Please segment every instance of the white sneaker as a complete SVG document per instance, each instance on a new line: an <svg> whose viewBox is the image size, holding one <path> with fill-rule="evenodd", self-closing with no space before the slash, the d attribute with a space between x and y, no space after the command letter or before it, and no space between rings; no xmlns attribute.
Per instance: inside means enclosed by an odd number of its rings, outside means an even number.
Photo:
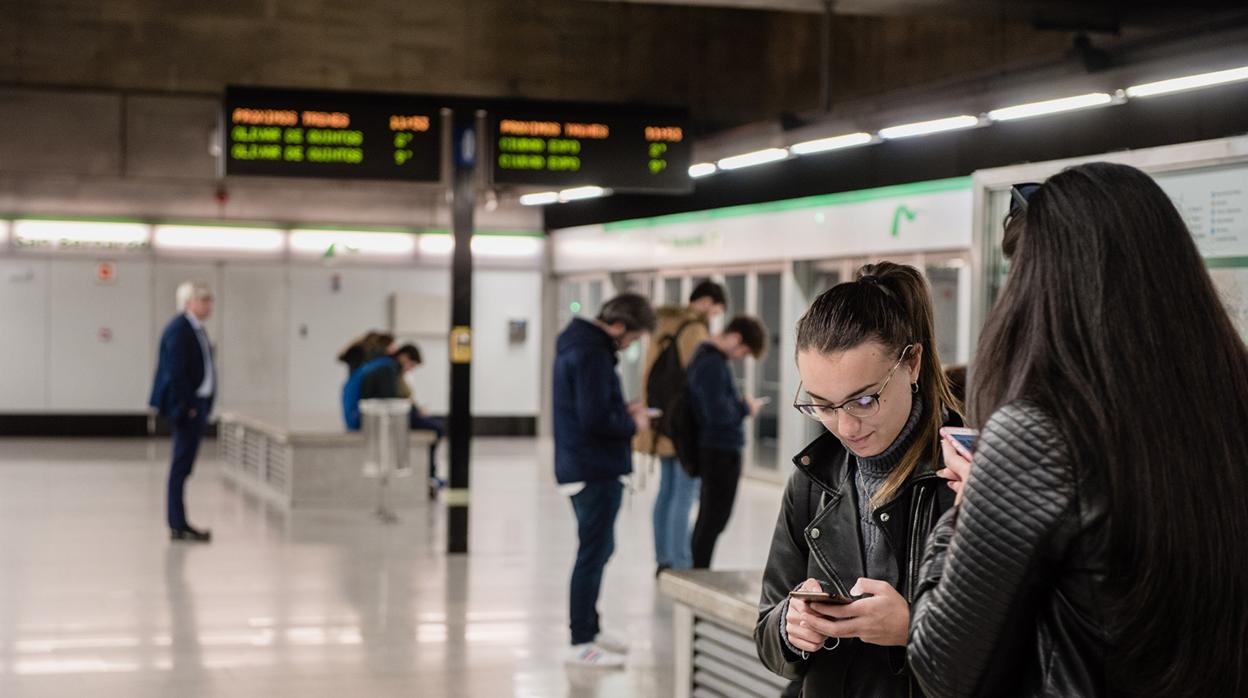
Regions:
<svg viewBox="0 0 1248 698"><path fill-rule="evenodd" d="M611 633L604 632L600 632L595 639L594 643L602 649L612 653L626 655L629 651L630 647L627 639Z"/></svg>
<svg viewBox="0 0 1248 698"><path fill-rule="evenodd" d="M595 643L585 643L570 647L565 658L565 663L576 666L598 668L622 668L625 662L625 657L620 654L606 650Z"/></svg>

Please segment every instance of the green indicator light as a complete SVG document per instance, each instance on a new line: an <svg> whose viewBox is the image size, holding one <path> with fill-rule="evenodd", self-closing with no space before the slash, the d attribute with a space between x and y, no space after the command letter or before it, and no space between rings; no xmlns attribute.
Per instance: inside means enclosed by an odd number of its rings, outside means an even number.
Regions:
<svg viewBox="0 0 1248 698"><path fill-rule="evenodd" d="M583 306L578 302L572 302L570 305L570 311L575 314L580 312Z"/></svg>

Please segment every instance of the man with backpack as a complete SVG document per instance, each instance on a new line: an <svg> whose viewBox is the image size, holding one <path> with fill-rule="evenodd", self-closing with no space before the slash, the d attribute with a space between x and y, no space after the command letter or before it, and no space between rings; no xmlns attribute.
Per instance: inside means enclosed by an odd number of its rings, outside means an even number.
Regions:
<svg viewBox="0 0 1248 698"><path fill-rule="evenodd" d="M685 371L696 350L710 335L709 323L726 310L726 293L720 284L707 280L696 285L685 308L671 305L657 309L658 325L647 354L642 382L641 402L652 409L669 410L685 382ZM633 442L633 450L659 457L661 467L660 484L653 512L654 540L658 575L665 569L688 569L692 564L689 531L690 514L700 487L699 479L691 467L683 469L670 434L665 434L661 417L652 421L651 428L638 432Z"/></svg>
<svg viewBox="0 0 1248 698"><path fill-rule="evenodd" d="M737 316L718 334L699 347L687 369L685 404L674 417L675 423L692 422L694 434L676 434L677 446L683 453L690 435L696 439L696 461L701 480L701 503L691 542L694 568L709 568L717 539L727 525L734 503L742 466L742 452L745 442L743 422L746 417L755 415L764 403L754 397L743 400L728 362L751 356L761 358L767 346L767 330L760 320L747 316ZM693 419L680 419L684 412Z"/></svg>

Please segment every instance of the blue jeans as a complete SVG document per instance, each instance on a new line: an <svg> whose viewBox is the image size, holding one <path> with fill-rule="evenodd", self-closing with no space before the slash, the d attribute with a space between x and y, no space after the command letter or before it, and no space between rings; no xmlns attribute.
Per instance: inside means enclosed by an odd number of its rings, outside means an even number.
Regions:
<svg viewBox="0 0 1248 698"><path fill-rule="evenodd" d="M661 476L659 489L653 512L654 542L657 565L674 569L689 569L692 564L692 559L689 524L691 510L699 495L700 480L687 474L675 457L661 458Z"/></svg>
<svg viewBox="0 0 1248 698"><path fill-rule="evenodd" d="M192 472L208 417L208 412L211 406L208 400L198 397L192 404L197 413L195 417L184 414L171 420L172 438L171 466L167 486L167 522L171 530L177 531L184 530L188 527L184 501L185 484Z"/></svg>
<svg viewBox="0 0 1248 698"><path fill-rule="evenodd" d="M428 448L429 468L429 476L431 480L436 477L436 453L439 442L445 437L446 431L441 421L429 418L425 416L413 406L409 414L409 426L411 430L426 430L435 432L435 439Z"/></svg>
<svg viewBox="0 0 1248 698"><path fill-rule="evenodd" d="M584 488L570 498L578 523L579 546L570 584L570 626L573 646L592 642L600 632L597 604L605 565L614 551L614 525L622 502L623 484L617 479L588 482Z"/></svg>

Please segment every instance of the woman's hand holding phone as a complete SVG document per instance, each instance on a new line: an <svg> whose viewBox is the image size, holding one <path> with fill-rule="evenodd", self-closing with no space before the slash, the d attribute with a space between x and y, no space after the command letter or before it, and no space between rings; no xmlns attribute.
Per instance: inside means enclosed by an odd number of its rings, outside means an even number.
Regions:
<svg viewBox="0 0 1248 698"><path fill-rule="evenodd" d="M830 604L818 604L797 598L789 597L785 631L789 642L793 647L805 652L814 652L822 648L826 640L830 637L832 618L817 611L816 607L831 611ZM822 592L823 588L818 580L812 578L805 580L799 588L800 591Z"/></svg>
<svg viewBox="0 0 1248 698"><path fill-rule="evenodd" d="M907 601L887 582L863 578L859 580L851 592L857 600L847 604L814 603L790 596L786 624L786 632L791 646L806 652L813 652L822 647L828 639L858 638L867 643L885 646L904 645L907 638L910 614ZM809 579L800 586L799 591L823 591L820 582Z"/></svg>
<svg viewBox="0 0 1248 698"><path fill-rule="evenodd" d="M953 444L949 439L941 439L941 446L945 468L937 471L937 475L947 480L947 484L956 494L955 505L960 505L965 485L971 474L971 461L964 456Z"/></svg>

